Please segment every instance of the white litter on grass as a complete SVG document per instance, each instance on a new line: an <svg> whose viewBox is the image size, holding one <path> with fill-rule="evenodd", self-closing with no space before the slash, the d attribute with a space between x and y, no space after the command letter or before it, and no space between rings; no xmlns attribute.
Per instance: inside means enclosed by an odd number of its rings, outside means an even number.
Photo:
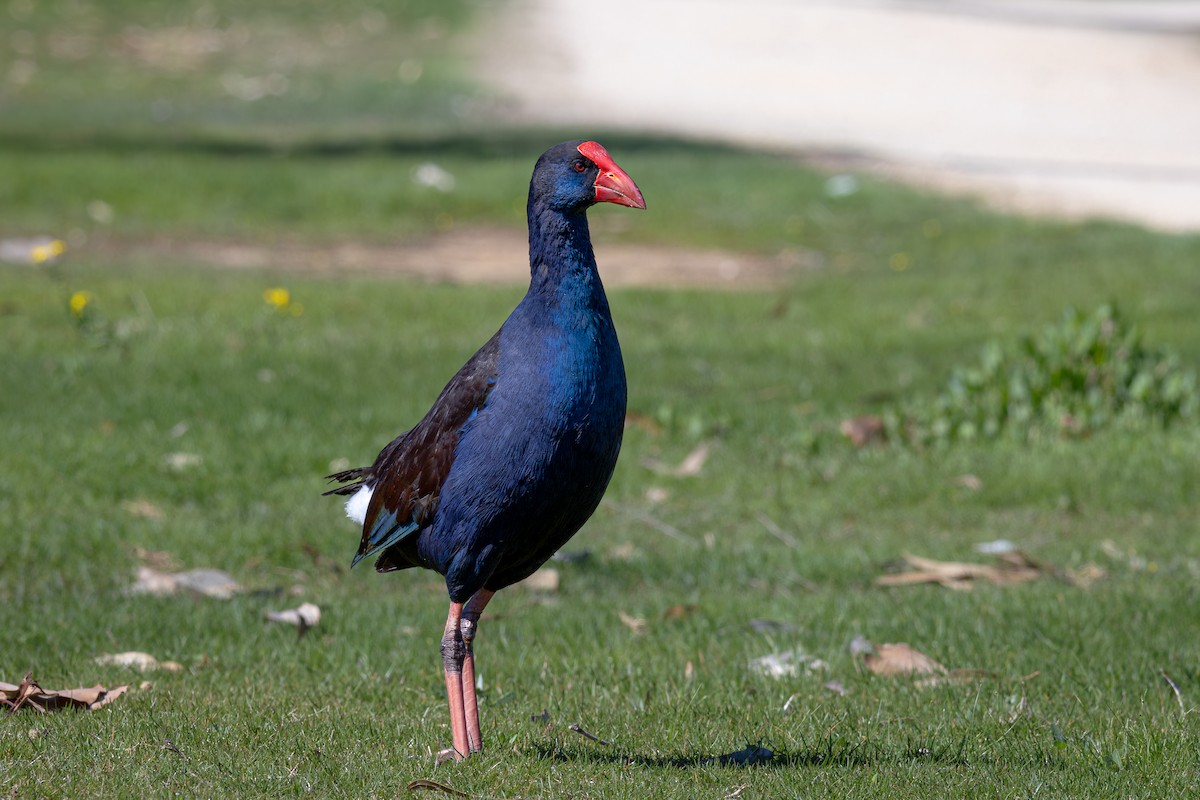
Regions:
<svg viewBox="0 0 1200 800"><path fill-rule="evenodd" d="M65 252L66 246L62 240L48 236L39 236L35 237L0 240L0 261L16 264L41 265L53 262Z"/></svg>
<svg viewBox="0 0 1200 800"><path fill-rule="evenodd" d="M828 664L824 660L807 655L800 649L786 651L770 654L752 660L748 663L751 670L772 678L777 678L793 677L799 675L802 669L807 674L828 669Z"/></svg>
<svg viewBox="0 0 1200 800"><path fill-rule="evenodd" d="M982 554L1001 555L1014 552L1018 549L1015 543L1006 539L998 539L996 540L979 543L974 546L975 551Z"/></svg>
<svg viewBox="0 0 1200 800"><path fill-rule="evenodd" d="M102 654L94 659L95 663L102 666L121 666L136 669L143 672L162 669L171 672L178 672L182 670L182 665L174 661L160 661L150 654L139 651L127 651L122 653Z"/></svg>
<svg viewBox="0 0 1200 800"><path fill-rule="evenodd" d="M282 611L266 611L265 616L267 621L277 622L294 625L303 629L314 627L319 624L321 613L320 609L316 604L306 602L295 608Z"/></svg>
<svg viewBox="0 0 1200 800"><path fill-rule="evenodd" d="M140 567L136 574L136 580L129 590L133 594L149 594L159 596L171 595L181 591L190 591L197 594L218 599L228 599L242 591L242 587L229 574L219 570L202 568L176 573L163 572L147 567Z"/></svg>
<svg viewBox="0 0 1200 800"><path fill-rule="evenodd" d="M456 184L455 176L434 162L427 162L418 166L413 173L413 179L416 184L445 193L453 191Z"/></svg>

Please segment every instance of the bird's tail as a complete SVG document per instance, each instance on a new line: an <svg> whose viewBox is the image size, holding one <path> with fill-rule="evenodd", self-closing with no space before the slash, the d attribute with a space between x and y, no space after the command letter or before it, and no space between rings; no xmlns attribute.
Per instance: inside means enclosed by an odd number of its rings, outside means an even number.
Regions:
<svg viewBox="0 0 1200 800"><path fill-rule="evenodd" d="M322 496L337 495L348 495L356 493L362 486L371 468L365 467L359 467L342 471L326 476L327 481L345 484L324 492Z"/></svg>

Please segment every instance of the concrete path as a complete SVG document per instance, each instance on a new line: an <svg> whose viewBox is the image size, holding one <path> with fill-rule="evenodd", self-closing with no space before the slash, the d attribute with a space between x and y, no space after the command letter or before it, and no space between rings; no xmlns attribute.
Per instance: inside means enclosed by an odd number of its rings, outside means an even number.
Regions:
<svg viewBox="0 0 1200 800"><path fill-rule="evenodd" d="M511 0L489 25L481 70L530 119L567 125L659 131L821 155L925 185L976 194L1003 208L1070 216L1110 216L1171 230L1200 230L1200 2L1071 0L784 0Z"/></svg>

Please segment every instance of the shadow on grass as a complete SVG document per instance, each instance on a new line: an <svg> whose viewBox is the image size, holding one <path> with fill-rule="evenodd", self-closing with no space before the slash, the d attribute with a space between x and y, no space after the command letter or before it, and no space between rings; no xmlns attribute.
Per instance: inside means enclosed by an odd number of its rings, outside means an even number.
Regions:
<svg viewBox="0 0 1200 800"><path fill-rule="evenodd" d="M740 152L739 148L718 143L658 135L588 129L508 128L485 132L449 132L437 134L345 137L328 139L300 136L293 139L276 137L267 134L190 131L185 134L167 132L103 131L62 132L50 135L0 130L0 148L14 151L51 152L67 149L117 153L165 152L228 156L297 156L327 158L352 157L373 154L419 155L450 154L492 158L510 157L528 159L530 152L540 152L554 143L586 135L602 141L607 147L625 152L688 152L702 155Z"/></svg>
<svg viewBox="0 0 1200 800"><path fill-rule="evenodd" d="M863 767L878 763L927 763L948 766L964 766L967 762L964 754L966 738L953 744L937 747L913 744L894 752L867 740L852 743L830 740L788 752L774 752L752 744L746 750L729 754L647 754L619 748L563 747L547 743L538 744L535 748L539 758L559 762L592 762L660 768L684 769L717 764L732 769L765 769L826 766ZM742 760L735 757L752 750L769 753L767 757L757 756Z"/></svg>

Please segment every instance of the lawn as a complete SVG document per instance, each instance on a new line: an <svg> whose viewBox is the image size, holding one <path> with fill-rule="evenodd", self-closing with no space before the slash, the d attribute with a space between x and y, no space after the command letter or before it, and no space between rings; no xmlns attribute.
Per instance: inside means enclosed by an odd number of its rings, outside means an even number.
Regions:
<svg viewBox="0 0 1200 800"><path fill-rule="evenodd" d="M84 4L31 7L23 23L40 54L70 9L92 8L95 41L143 27L216 29L221 47L202 70L137 69L97 44L92 98L126 97L124 110L89 101L64 110L66 65L41 64L43 100L0 115L0 239L49 233L75 242L55 265L0 265L0 681L16 683L30 670L45 689L129 685L131 690L96 712L0 714L0 788L14 796L404 796L411 780L433 780L474 797L1183 797L1199 786L1200 424L1126 421L1080 437L1043 425L1031 435L911 447L898 442L856 449L837 432L845 418L934 402L954 367L973 364L988 341L1008 346L1057 322L1068 305L1087 312L1114 299L1148 344L1173 350L1188 370L1200 363L1200 237L1158 235L1124 225L1021 220L861 177L856 194L830 197L823 176L786 157L648 136L595 134L646 191L648 212L592 211L602 274L607 242L701 246L768 255L800 248L806 263L771 291L619 290L609 292L629 371L631 417L617 474L596 516L566 549L554 591L513 587L491 604L478 639L486 752L460 765L435 765L433 754L450 742L437 651L446 598L438 575L347 569L359 537L322 480L342 463L360 464L423 413L451 373L501 322L524 288L459 286L394 278L223 270L179 259L131 264L121 247L144 239L322 243L351 239L400 244L446 226L519 226L529 168L539 152L566 133L505 128L484 135L442 101L447 89L475 95L435 42L469 23L450 13L439 27L420 3L382 25L366 5L340 24L365 66L305 60L288 84L339 79L359 88L337 103L201 102L223 72L271 76L235 32L238 24L278 31L269 53L290 53L331 24L256 2L246 20L173 17L175 4L127 3L106 12ZM1008 539L1044 568L1031 582L958 591L935 585L878 586L906 555L991 564L975 545ZM130 593L138 567L224 569L244 587L230 600ZM938 681L872 674L849 648L859 635L878 644L904 642L958 673ZM431 95L405 93L372 73L369 45L416 48ZM96 656L138 649L181 665L174 673L96 664ZM322 608L321 623L303 636L263 615L307 601ZM431 159L456 176L456 190L443 195L412 183L413 169ZM147 101L174 86L190 110L180 121L157 122ZM755 766L722 765L717 757L756 745L776 756ZM420 111L420 126L383 118L372 96ZM766 676L751 661L788 653L795 673ZM133 73L145 86L105 95ZM708 456L698 468L678 469L701 446ZM287 304L265 302L270 288L287 288Z"/></svg>

